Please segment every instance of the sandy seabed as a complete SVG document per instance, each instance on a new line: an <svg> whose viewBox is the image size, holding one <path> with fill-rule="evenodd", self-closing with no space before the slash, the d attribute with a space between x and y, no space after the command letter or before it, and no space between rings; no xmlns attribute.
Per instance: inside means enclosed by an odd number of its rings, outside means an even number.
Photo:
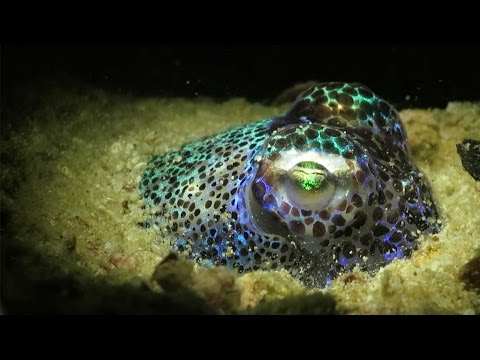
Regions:
<svg viewBox="0 0 480 360"><path fill-rule="evenodd" d="M422 238L412 259L396 260L373 276L358 271L338 277L326 290L308 290L284 271L262 271L239 275L225 268L200 268L192 262L181 258L159 265L169 252L155 228L144 229L140 225L145 219L138 190L141 175L152 156L174 150L187 142L231 127L282 113L289 106L270 107L236 98L221 103L203 97L196 100L145 98L115 95L96 90L69 90L52 88L41 95L34 108L24 109L17 115L24 125L14 128L4 127L0 147L2 164L1 181L2 237L2 291L5 310L15 313L43 312L76 313L163 313L176 312L199 313L313 313L394 314L480 314L480 291L461 281L465 265L480 254L480 185L463 168L455 146L465 138L480 139L480 103L451 102L445 109L420 110L414 109L403 110L400 114L405 124L414 161L429 179L445 225L439 234Z"/></svg>

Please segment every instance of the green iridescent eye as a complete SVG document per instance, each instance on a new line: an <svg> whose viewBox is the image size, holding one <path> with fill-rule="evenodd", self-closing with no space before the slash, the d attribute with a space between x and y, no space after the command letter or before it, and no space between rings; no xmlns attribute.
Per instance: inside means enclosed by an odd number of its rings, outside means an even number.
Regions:
<svg viewBox="0 0 480 360"><path fill-rule="evenodd" d="M313 161L303 161L298 163L287 172L288 178L287 192L290 199L294 202L304 207L315 206L317 207L329 201L333 194L335 189L335 181L333 177L323 165Z"/></svg>

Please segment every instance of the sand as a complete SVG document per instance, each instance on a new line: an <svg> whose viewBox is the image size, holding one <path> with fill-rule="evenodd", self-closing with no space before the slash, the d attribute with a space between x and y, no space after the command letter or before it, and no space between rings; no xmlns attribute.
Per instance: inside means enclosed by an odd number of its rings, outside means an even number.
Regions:
<svg viewBox="0 0 480 360"><path fill-rule="evenodd" d="M225 268L204 269L181 257L160 264L170 252L155 228L144 229L140 224L145 220L137 185L147 162L152 156L176 149L184 143L231 127L282 113L289 105L271 107L237 98L221 103L205 98L193 100L149 98L137 98L85 88L70 90L63 88L47 88L35 102L35 107L27 107L9 120L23 120L24 126L4 126L0 147L2 163L0 200L2 212L2 284L4 307L10 312L111 313L134 312L133 307L119 307L116 299L125 293L135 299L136 306L146 298L150 301L142 312L166 313L177 303L192 313L316 313L382 314L480 314L480 297L476 288L468 287L459 279L465 264L480 254L480 185L463 168L455 146L466 137L480 139L480 103L450 102L446 109L408 109L400 112L406 127L414 161L428 177L441 212L444 227L439 234L422 238L419 249L411 259L396 260L374 276L358 272L341 276L325 290L308 290L284 271L251 273L241 276ZM40 304L32 307L27 297L37 296Z"/></svg>

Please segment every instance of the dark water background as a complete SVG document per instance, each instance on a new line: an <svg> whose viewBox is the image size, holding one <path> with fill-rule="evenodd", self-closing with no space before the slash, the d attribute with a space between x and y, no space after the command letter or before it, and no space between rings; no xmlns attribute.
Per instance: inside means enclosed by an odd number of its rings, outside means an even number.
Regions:
<svg viewBox="0 0 480 360"><path fill-rule="evenodd" d="M443 107L451 100L480 100L480 44L474 43L428 41L412 43L404 42L353 43L313 41L309 43L281 42L250 43L246 42L231 43L191 42L166 43L104 42L75 42L58 41L28 43L16 42L4 44L2 48L2 100L13 105L22 92L9 92L13 88L23 87L34 91L37 81L57 81L68 87L71 78L113 92L127 93L137 96L187 97L208 96L221 100L240 96L255 101L269 102L283 90L296 83L308 80L362 82L378 94L399 107Z"/></svg>

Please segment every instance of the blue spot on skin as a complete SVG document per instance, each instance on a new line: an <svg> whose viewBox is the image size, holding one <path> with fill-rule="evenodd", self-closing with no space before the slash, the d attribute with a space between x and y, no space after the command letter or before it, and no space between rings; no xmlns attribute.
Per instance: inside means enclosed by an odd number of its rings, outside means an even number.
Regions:
<svg viewBox="0 0 480 360"><path fill-rule="evenodd" d="M244 236L242 235L244 234L239 234L237 238L240 244L244 246L248 245L247 244Z"/></svg>
<svg viewBox="0 0 480 360"><path fill-rule="evenodd" d="M383 255L385 260L388 262L389 262L395 259L396 258L402 258L404 255L402 250L400 249L395 252L393 251L388 254L387 253Z"/></svg>
<svg viewBox="0 0 480 360"><path fill-rule="evenodd" d="M214 265L212 261L213 260L207 259L209 260L203 260L202 262L202 266L207 267L212 267Z"/></svg>
<svg viewBox="0 0 480 360"><path fill-rule="evenodd" d="M301 122L306 123L311 123L311 121L305 116L301 116L299 119Z"/></svg>

